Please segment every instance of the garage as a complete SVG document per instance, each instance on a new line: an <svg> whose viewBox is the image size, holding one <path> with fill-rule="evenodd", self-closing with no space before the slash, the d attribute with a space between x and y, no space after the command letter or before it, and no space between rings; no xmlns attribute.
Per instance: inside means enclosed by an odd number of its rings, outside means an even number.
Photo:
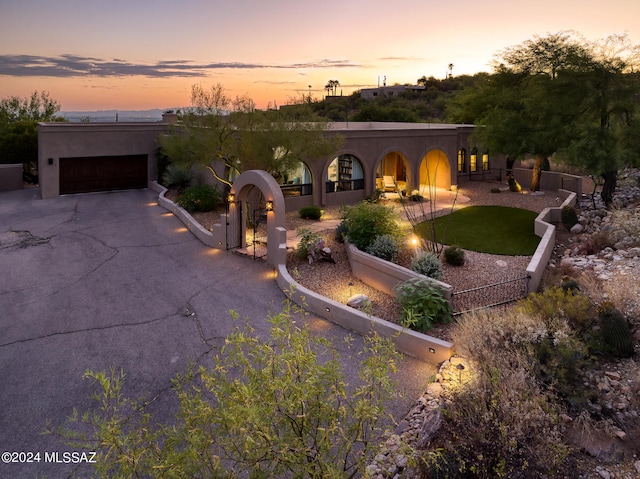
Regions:
<svg viewBox="0 0 640 479"><path fill-rule="evenodd" d="M76 157L59 159L59 194L70 194L129 189L146 188L148 183L148 155L126 155L122 156Z"/></svg>

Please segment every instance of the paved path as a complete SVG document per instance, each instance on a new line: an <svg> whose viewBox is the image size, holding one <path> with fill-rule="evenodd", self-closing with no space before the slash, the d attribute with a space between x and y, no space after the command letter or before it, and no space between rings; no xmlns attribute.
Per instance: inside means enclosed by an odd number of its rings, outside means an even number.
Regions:
<svg viewBox="0 0 640 479"><path fill-rule="evenodd" d="M272 269L263 263L204 246L172 215L160 208L153 193L146 190L69 196L40 201L38 189L0 194L0 451L64 452L74 450L53 437L40 435L48 420L60 425L76 406L81 411L90 407L90 384L80 379L84 371L122 367L127 375L126 394L131 397L160 395L151 410L162 420L169 420L176 402L168 389L172 377L184 368L190 358L206 362L210 353L216 352L233 326L228 313L231 308L249 319L261 335L268 330L264 317L270 311L278 311L285 296L274 282ZM406 357L401 365L399 379L404 398L389 404L390 412L400 418L423 390L435 367ZM0 464L0 478L41 477L66 478L77 466L39 462L31 464ZM331 339L342 352L347 331L315 316L309 320L317 332ZM348 378L357 380L358 360L345 352L344 363ZM356 336L356 347L362 340Z"/></svg>

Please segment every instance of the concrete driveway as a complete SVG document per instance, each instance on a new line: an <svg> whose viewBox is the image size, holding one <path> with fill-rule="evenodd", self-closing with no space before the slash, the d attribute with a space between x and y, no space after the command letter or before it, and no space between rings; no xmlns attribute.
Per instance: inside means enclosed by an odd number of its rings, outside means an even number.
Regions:
<svg viewBox="0 0 640 479"><path fill-rule="evenodd" d="M123 368L127 374L126 393L129 397L159 397L152 410L162 420L169 420L176 403L169 389L171 378L185 367L189 359L205 361L208 354L216 352L233 326L228 310L236 310L241 318L248 317L261 335L269 330L264 318L271 311L278 311L285 297L274 282L272 268L263 263L203 246L174 216L157 206L157 195L147 190L69 196L41 201L37 188L0 194L0 452L40 452L41 462L0 464L0 478L42 477L59 478L90 472L91 466L51 462L52 454L77 451L54 437L40 435L48 421L60 426L75 407L82 411L91 407L91 385L80 378L87 369ZM389 405L391 413L399 419L422 392L435 367L407 357L403 360L398 378L403 397ZM320 318L310 318L314 329L334 342L339 349L344 350L344 336L351 333ZM345 350L344 363L349 378L357 381L358 360ZM44 461L44 453L49 453L49 462Z"/></svg>

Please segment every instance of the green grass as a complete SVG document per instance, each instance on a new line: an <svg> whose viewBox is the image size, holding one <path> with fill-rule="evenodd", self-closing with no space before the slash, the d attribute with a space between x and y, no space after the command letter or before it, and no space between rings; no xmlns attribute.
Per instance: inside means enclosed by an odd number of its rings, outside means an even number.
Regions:
<svg viewBox="0 0 640 479"><path fill-rule="evenodd" d="M464 249L485 253L505 255L533 255L541 239L534 234L534 223L537 213L525 209L497 206L472 206L457 210L451 214L434 219L437 241L448 245L456 245ZM417 225L420 229L425 228L428 232L432 231L430 220Z"/></svg>

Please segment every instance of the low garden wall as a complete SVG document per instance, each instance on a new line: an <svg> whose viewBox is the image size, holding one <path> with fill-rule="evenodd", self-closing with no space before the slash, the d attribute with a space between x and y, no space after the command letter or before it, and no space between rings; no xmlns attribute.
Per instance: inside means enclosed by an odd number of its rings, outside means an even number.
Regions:
<svg viewBox="0 0 640 479"><path fill-rule="evenodd" d="M534 222L534 233L541 238L540 242L526 270L529 280L526 293L537 292L540 285L543 274L549 262L555 246L556 227L553 223L561 223L561 209L566 206L575 206L578 197L577 193L565 190L559 189L558 196L564 200L559 207L555 207L545 208L536 218Z"/></svg>

